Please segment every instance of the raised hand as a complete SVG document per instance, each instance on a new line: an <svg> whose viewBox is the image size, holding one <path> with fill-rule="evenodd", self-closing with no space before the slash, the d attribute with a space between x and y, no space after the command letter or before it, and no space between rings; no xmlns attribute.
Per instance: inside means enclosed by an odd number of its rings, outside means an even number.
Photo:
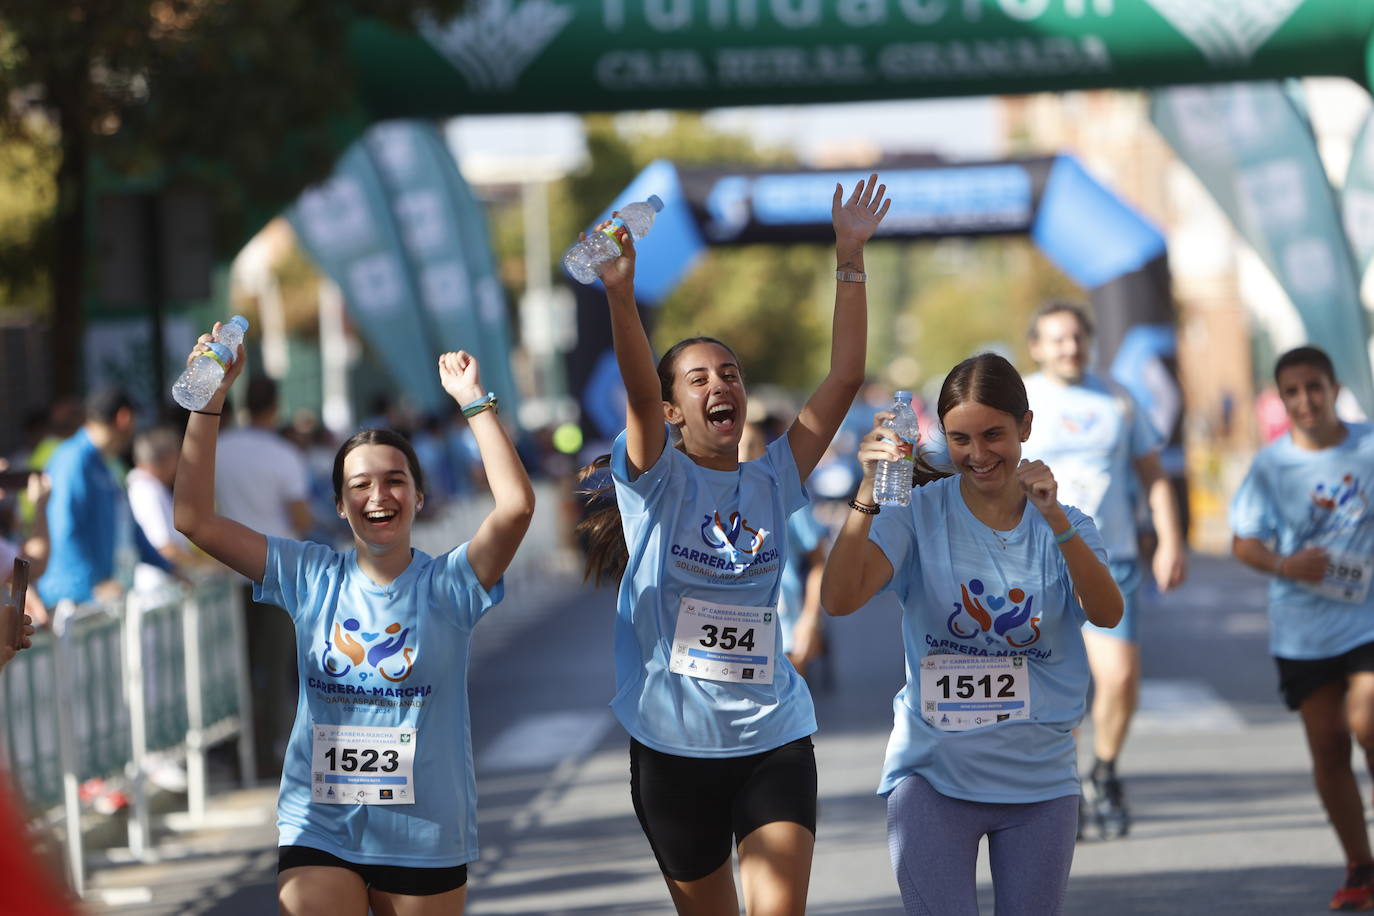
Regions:
<svg viewBox="0 0 1374 916"><path fill-rule="evenodd" d="M443 353L438 359L438 368L441 384L445 391L461 406L481 397L486 393L481 384L478 361L470 354L465 351Z"/></svg>
<svg viewBox="0 0 1374 916"><path fill-rule="evenodd" d="M241 342L237 347L232 361L226 370L217 392L226 393L243 370L245 351ZM213 342L223 323L216 321L211 332L200 335L196 344L188 356L186 361L187 367L197 358L207 352L209 343Z"/></svg>
<svg viewBox="0 0 1374 916"><path fill-rule="evenodd" d="M838 248L843 251L862 246L873 234L890 207L891 198L884 198L886 186L878 183L878 177L875 171L867 181L860 180L847 200L842 201L843 189L837 182L832 203L832 219Z"/></svg>
<svg viewBox="0 0 1374 916"><path fill-rule="evenodd" d="M860 441L857 457L861 464L865 479L872 479L876 473L876 469L878 461L895 461L909 456L909 450L904 450L900 438L894 430L884 424L895 416L891 411L881 411L874 415L874 428Z"/></svg>
<svg viewBox="0 0 1374 916"><path fill-rule="evenodd" d="M1039 460L1031 461L1023 459L1016 471L1017 480L1031 503L1043 514L1057 507L1057 484L1049 467Z"/></svg>
<svg viewBox="0 0 1374 916"><path fill-rule="evenodd" d="M604 265L599 276L608 292L621 287L632 288L635 274L636 254L633 237L626 227L622 226L617 228L615 235L623 254ZM594 231L599 232L610 226L612 221L606 220L596 226ZM585 238L585 233L579 233L579 240ZM619 215L617 210L612 216Z"/></svg>

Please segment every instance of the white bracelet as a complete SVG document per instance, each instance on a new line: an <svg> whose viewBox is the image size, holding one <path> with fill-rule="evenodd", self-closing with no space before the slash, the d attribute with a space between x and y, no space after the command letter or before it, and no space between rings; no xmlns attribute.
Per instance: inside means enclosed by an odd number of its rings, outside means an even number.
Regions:
<svg viewBox="0 0 1374 916"><path fill-rule="evenodd" d="M836 270L836 277L837 281L845 282L866 283L867 277L866 272L845 270Z"/></svg>

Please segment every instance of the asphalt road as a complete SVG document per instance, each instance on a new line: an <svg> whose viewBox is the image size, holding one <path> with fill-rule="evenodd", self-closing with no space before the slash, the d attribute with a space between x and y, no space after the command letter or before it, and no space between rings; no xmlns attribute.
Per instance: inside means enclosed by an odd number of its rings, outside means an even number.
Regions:
<svg viewBox="0 0 1374 916"><path fill-rule="evenodd" d="M1263 579L1225 558L1195 556L1189 584L1153 604L1145 628L1144 703L1121 767L1136 820L1130 836L1117 841L1079 843L1065 913L1080 916L1207 913L1264 916L1326 912L1326 902L1342 876L1339 850L1311 787L1299 723L1280 705L1266 645ZM667 894L630 807L626 736L610 715L612 592L581 587L571 578L546 588L547 600L497 609L478 627L472 677L473 721L480 798L481 861L472 864L468 912L474 916L554 914L671 914ZM873 794L890 723L890 700L903 679L895 606L881 599L851 618L830 621L832 652L814 684L819 718L820 822L809 908L811 914L901 914L887 857L883 801ZM117 848L94 855L88 912L106 914L246 914L275 912L274 787L239 790L221 770L212 812L223 825L163 836L157 864L122 864ZM993 892L984 868L981 889L984 913L993 913Z"/></svg>

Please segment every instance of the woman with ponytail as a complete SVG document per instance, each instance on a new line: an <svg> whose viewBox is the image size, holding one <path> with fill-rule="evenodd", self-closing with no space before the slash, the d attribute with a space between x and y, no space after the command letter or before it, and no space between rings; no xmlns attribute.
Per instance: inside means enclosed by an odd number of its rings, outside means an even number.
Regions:
<svg viewBox="0 0 1374 916"><path fill-rule="evenodd" d="M622 230L623 255L601 273L611 311L614 348L627 393L627 425L598 467L610 469L614 500L579 526L588 546L589 576L620 579L615 647L617 691L611 708L631 736L631 785L634 807L680 914L739 913L732 868L732 843L738 846L746 912L751 916L801 914L805 908L815 834L816 768L810 737L817 727L807 685L782 655L777 637L777 606L788 515L809 501L803 485L833 437L863 380L866 345L866 304L863 248L890 206L875 173L845 198L838 184L831 203L838 265L830 370L790 428L755 461L739 462L738 449L746 418L744 374L734 351L714 338L698 337L678 342L656 364L634 300L634 241Z"/></svg>

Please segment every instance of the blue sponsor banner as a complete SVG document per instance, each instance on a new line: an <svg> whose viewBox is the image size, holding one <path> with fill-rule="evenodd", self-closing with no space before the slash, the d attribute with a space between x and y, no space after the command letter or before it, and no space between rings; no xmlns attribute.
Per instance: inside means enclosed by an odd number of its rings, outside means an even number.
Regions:
<svg viewBox="0 0 1374 916"><path fill-rule="evenodd" d="M425 141L425 134L432 130L426 123L411 121L388 121L372 127L364 139L365 148L382 177L393 214L415 284L427 329L436 351L465 349L476 353L479 334L472 280L459 244L458 216L441 169L454 167L450 157L441 162Z"/></svg>
<svg viewBox="0 0 1374 916"><path fill-rule="evenodd" d="M466 350L479 360L484 385L499 394L509 416L516 416L517 394L510 367L510 342L504 293L493 269L489 241L482 212L435 126L426 121L387 121L369 130L364 142L384 181L433 348L440 352Z"/></svg>
<svg viewBox="0 0 1374 916"><path fill-rule="evenodd" d="M306 191L285 213L300 241L322 271L339 284L353 320L363 337L377 352L395 384L420 410L435 411L447 398L437 378L437 353L431 346L415 283L381 175L367 152L365 140L354 144L340 161L330 179Z"/></svg>
<svg viewBox="0 0 1374 916"><path fill-rule="evenodd" d="M457 232L455 244L464 257L468 275L472 285L474 312L479 342L473 351L481 362L484 385L501 397L504 413L514 419L517 415L519 396L510 358L514 346L504 288L500 281L490 243L490 235L484 208L462 176L438 130L430 128L421 136L437 160L448 164L439 171L448 189L455 215Z"/></svg>
<svg viewBox="0 0 1374 916"><path fill-rule="evenodd" d="M1363 276L1374 256L1374 109L1367 116L1352 148L1352 154L1342 192L1343 222L1359 274Z"/></svg>
<svg viewBox="0 0 1374 916"><path fill-rule="evenodd" d="M1130 272L1138 270L1166 251L1166 240L1158 230L1116 195L1101 185L1071 156L1057 156L1052 165L1030 235L1044 253L1081 286L1091 290Z"/></svg>
<svg viewBox="0 0 1374 916"><path fill-rule="evenodd" d="M675 165L667 160L656 160L641 171L636 177L587 228L587 232L625 205L657 194L664 206L656 216L648 238L637 250L635 289L637 300L646 305L656 305L668 295L706 247ZM594 285L601 288L599 279Z"/></svg>
<svg viewBox="0 0 1374 916"><path fill-rule="evenodd" d="M1333 193L1307 121L1283 87L1276 83L1250 83L1202 87L1182 87L1154 92L1151 109L1153 122L1225 211L1235 227L1269 267L1297 309L1310 341L1328 352L1344 385L1350 389L1366 413L1374 413L1374 391L1368 350L1369 328L1359 295L1358 274Z"/></svg>

